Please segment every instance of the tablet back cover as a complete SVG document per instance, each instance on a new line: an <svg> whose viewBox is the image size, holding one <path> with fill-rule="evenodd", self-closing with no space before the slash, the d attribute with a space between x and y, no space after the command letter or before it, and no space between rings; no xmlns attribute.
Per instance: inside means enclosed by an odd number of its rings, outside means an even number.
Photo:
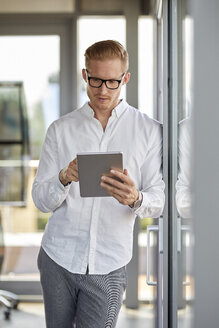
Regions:
<svg viewBox="0 0 219 328"><path fill-rule="evenodd" d="M81 197L111 197L100 185L101 176L104 174L109 174L110 169L115 168L123 170L123 154L120 152L107 152L103 153L99 152L100 153L81 153L77 155L78 162L79 178L80 193Z"/></svg>

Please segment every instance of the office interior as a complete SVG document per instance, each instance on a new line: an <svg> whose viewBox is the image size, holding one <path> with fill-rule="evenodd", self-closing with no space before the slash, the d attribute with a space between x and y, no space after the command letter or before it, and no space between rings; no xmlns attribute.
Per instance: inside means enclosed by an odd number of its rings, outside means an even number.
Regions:
<svg viewBox="0 0 219 328"><path fill-rule="evenodd" d="M163 124L163 175L166 186L166 203L162 218L136 218L132 261L128 265L128 284L117 328L135 327L160 328L218 327L219 315L216 307L219 290L218 278L219 274L218 255L219 206L218 195L219 177L218 173L219 161L218 143L219 137L218 121L219 29L219 4L217 0L57 0L28 1L24 0L0 0L0 175L0 327L27 327L34 324L45 328L42 294L36 260L44 228L50 216L36 210L31 197L31 188L39 161L40 152L47 128L55 119L79 107L87 100L85 86L81 77L84 50L93 42L105 39L116 39L126 46L129 53L131 78L122 95L128 103ZM187 182L182 189L181 178ZM12 309L7 308L7 301L12 305Z"/></svg>

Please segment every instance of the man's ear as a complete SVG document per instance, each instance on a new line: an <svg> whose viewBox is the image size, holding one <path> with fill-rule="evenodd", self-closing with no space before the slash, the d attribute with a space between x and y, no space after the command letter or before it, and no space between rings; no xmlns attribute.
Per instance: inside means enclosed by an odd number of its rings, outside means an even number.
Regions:
<svg viewBox="0 0 219 328"><path fill-rule="evenodd" d="M82 70L82 76L85 82L87 82L87 77L86 70L84 67Z"/></svg>
<svg viewBox="0 0 219 328"><path fill-rule="evenodd" d="M130 72L127 72L124 77L123 81L123 85L127 84L129 82L131 74Z"/></svg>

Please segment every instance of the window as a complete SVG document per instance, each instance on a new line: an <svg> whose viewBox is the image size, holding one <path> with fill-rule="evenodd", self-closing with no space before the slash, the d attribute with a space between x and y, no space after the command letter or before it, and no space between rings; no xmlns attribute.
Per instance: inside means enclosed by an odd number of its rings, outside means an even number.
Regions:
<svg viewBox="0 0 219 328"><path fill-rule="evenodd" d="M138 100L139 104L139 108L142 112L147 114L149 117L153 118L154 116L156 103L155 101L156 83L155 76L156 56L154 50L155 49L154 42L155 42L154 37L154 18L149 16L142 16L139 20L139 98Z"/></svg>
<svg viewBox="0 0 219 328"><path fill-rule="evenodd" d="M4 199L1 195L0 220L4 234L4 259L1 280L22 280L39 279L36 259L42 236L42 232L49 216L40 213L33 204L31 196L31 190L46 130L50 123L60 116L60 87L59 82L60 60L60 35L36 35L34 36L0 36L0 74L1 78L0 85L0 114L3 119L4 128L0 133L1 146L0 144L0 170L7 168L10 182ZM22 200L25 192L27 203L15 204L23 206L10 206L6 200ZM24 159L28 156L28 174L24 175ZM0 193L4 185L0 184ZM4 178L1 183L7 178L4 173Z"/></svg>
<svg viewBox="0 0 219 328"><path fill-rule="evenodd" d="M78 38L79 42L78 47L78 74L79 94L79 105L82 105L88 100L86 92L86 86L83 80L82 81L81 71L84 66L84 55L85 51L89 46L95 42L103 40L112 39L118 41L125 46L126 42L125 40L126 30L125 17L102 17L104 16L92 17L94 16L88 17L84 16L79 19L78 24L78 29L79 33ZM122 92L121 97L125 98L125 87ZM102 28L104 25L104 29Z"/></svg>

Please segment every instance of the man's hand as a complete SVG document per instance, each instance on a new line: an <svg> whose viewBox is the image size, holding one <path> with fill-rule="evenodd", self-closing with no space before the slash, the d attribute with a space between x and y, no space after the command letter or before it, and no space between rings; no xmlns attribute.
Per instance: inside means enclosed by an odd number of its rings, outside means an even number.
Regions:
<svg viewBox="0 0 219 328"><path fill-rule="evenodd" d="M126 205L132 206L139 196L139 191L136 189L135 184L130 177L126 168L123 172L114 169L109 172L114 176L112 177L111 177L104 175L101 178L101 187L105 188L107 192L121 203L121 204ZM120 181L117 180L119 179Z"/></svg>
<svg viewBox="0 0 219 328"><path fill-rule="evenodd" d="M74 160L70 162L68 166L60 171L59 175L59 179L64 186L65 186L69 183L73 181L77 182L79 181L78 172L78 167L77 158L74 159Z"/></svg>

